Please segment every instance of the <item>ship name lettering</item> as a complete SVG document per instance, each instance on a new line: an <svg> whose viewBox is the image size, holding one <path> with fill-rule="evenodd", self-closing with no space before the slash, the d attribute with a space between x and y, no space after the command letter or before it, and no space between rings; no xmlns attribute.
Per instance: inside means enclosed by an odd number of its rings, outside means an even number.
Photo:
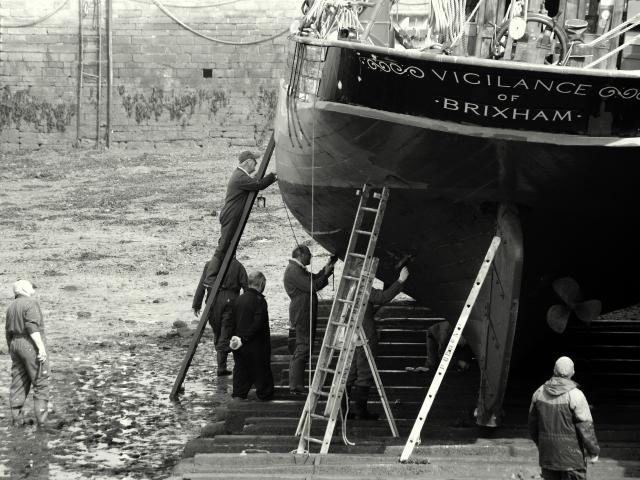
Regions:
<svg viewBox="0 0 640 480"><path fill-rule="evenodd" d="M445 97L442 104L445 110L456 111L466 114L471 114L480 117L496 119L543 121L549 122L566 121L570 122L574 119L572 118L573 110L546 110L532 108L500 107L493 105L485 105L464 101L465 102Z"/></svg>
<svg viewBox="0 0 640 480"><path fill-rule="evenodd" d="M531 91L538 91L543 90L549 92L555 92L560 94L585 96L594 85L567 81L563 81L535 79L530 79L522 78L510 81L501 75L481 74L474 72L469 72L459 73L455 71L431 69L431 73L442 82L450 81L457 84L493 86L506 89L515 89Z"/></svg>

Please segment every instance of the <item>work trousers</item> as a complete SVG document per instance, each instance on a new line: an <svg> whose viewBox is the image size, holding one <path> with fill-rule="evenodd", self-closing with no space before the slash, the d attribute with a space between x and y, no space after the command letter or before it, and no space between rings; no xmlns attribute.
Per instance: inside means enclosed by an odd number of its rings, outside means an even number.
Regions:
<svg viewBox="0 0 640 480"><path fill-rule="evenodd" d="M229 318L232 314L232 303L240 294L234 290L222 289L218 293L217 297L210 311L208 319L214 335L214 342L217 354L218 371L226 370L228 352L230 351L229 344L230 339L233 334Z"/></svg>
<svg viewBox="0 0 640 480"><path fill-rule="evenodd" d="M253 345L250 343L233 352L234 358L233 381L233 386L232 397L234 397L246 399L248 393L252 386L255 386L258 399L263 400L268 400L272 398L274 393L274 382L270 362L270 350L269 346Z"/></svg>
<svg viewBox="0 0 640 480"><path fill-rule="evenodd" d="M552 470L542 468L542 478L546 480L587 480L587 475L586 468L584 469L564 471Z"/></svg>
<svg viewBox="0 0 640 480"><path fill-rule="evenodd" d="M9 350L12 362L11 372L10 401L11 408L21 408L24 404L29 391L33 388L33 395L35 400L49 401L49 363L48 358L43 364L37 360L37 349L32 339L25 335L12 338L10 343Z"/></svg>
<svg viewBox="0 0 640 480"><path fill-rule="evenodd" d="M347 387L350 388L354 385L358 387L371 387L375 385L374 378L363 347L357 347L355 351L347 380ZM373 318L366 316L363 320L363 329L374 360L377 356L379 341Z"/></svg>
<svg viewBox="0 0 640 480"><path fill-rule="evenodd" d="M225 255L231 243L234 234L239 224L240 220L240 216L232 217L224 220L224 223L221 218L221 229L217 247L208 265L204 283L205 285L211 287L220 268Z"/></svg>
<svg viewBox="0 0 640 480"><path fill-rule="evenodd" d="M305 382L304 373L309 361L310 350L315 339L315 333L318 319L314 319L311 327L312 331L309 330L310 326L308 321L298 321L295 327L295 348L292 356L290 360L289 379L289 388L299 390L304 388Z"/></svg>

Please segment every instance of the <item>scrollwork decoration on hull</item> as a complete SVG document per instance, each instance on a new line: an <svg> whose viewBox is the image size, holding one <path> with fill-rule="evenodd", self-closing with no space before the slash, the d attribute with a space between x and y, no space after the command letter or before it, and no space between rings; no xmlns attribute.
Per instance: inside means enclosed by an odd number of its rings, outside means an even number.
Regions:
<svg viewBox="0 0 640 480"><path fill-rule="evenodd" d="M399 75L408 74L416 78L424 78L425 74L423 70L415 66L403 66L395 62L391 61L380 60L372 57L359 57L360 62L372 70L379 70L386 73L393 73Z"/></svg>
<svg viewBox="0 0 640 480"><path fill-rule="evenodd" d="M621 90L616 87L612 86L606 86L600 89L599 94L601 98L610 98L615 96L626 100L633 99L640 100L640 90L637 88L629 88Z"/></svg>

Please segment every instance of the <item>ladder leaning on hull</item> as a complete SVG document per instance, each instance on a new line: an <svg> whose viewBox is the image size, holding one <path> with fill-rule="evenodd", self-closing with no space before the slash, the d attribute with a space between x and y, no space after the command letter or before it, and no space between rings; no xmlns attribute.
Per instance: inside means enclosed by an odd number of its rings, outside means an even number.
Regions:
<svg viewBox="0 0 640 480"><path fill-rule="evenodd" d="M389 194L388 187L383 187L376 192L372 186L365 185L361 191L361 196L345 257L344 267L337 293L334 299L310 389L296 431L296 436L300 437L297 453L306 453L312 443L320 445L320 454L328 453L340 408L356 346L363 347L377 387L393 436L397 437L398 433L374 359L366 338L362 325L379 259L373 257ZM326 425L324 437L320 439L311 436L311 428L312 420L325 421ZM327 399L323 414L316 413L320 397ZM333 376L329 392L324 389L328 374ZM337 352L339 352L336 365L331 366ZM375 206L368 204L372 198Z"/></svg>
<svg viewBox="0 0 640 480"><path fill-rule="evenodd" d="M501 237L494 236L464 306L460 316L454 328L445 351L440 362L417 417L411 432L400 458L401 462L407 461L411 455L414 449L420 442L420 435L428 414L431 408L455 350L461 337L466 324L469 317L484 283L485 279L494 259L497 250L501 242Z"/></svg>

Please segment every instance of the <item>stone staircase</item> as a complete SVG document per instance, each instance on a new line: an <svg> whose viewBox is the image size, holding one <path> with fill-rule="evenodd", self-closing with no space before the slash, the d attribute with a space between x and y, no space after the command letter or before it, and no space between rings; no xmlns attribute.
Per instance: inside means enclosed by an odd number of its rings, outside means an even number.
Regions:
<svg viewBox="0 0 640 480"><path fill-rule="evenodd" d="M346 434L357 445L347 446L342 442L340 423L336 429L330 455L323 457L313 455L291 455L298 442L293 435L304 403L304 397L292 397L288 390L288 353L285 339L281 339L272 356L272 364L276 385L276 401L234 401L216 412L216 421L204 427L199 437L186 443L183 461L176 467L174 478L322 478L431 478L435 479L500 478L520 479L538 478L537 450L528 437L526 426L528 404L533 390L549 376L547 371L534 374L512 375L506 402L502 428L491 430L478 429L472 417L479 383L479 373L476 367L465 373L449 370L422 432L422 442L410 464L399 465L398 458L418 412L431 379L429 374L406 372L404 367L422 365L425 358L425 333L428 326L442 319L430 315L429 310L408 302L396 302L379 311L380 342L378 364L385 389L400 431L400 438L393 438L384 417L377 421L347 421ZM637 341L628 331L636 332L636 322L618 330L608 325L594 324L588 332L578 329L569 332L574 356L581 351L608 353L590 357L588 366L576 361L577 367L587 381L602 382L609 371L607 365L613 365L627 375L606 384L607 388L586 391L588 399L593 402L597 434L602 448L601 461L589 467L590 479L640 478L640 403L633 384L621 379L637 379L636 362L620 354L624 352L637 357L637 348L607 348L605 344L624 346ZM323 331L330 304L322 302L318 332ZM371 392L370 410L383 414L382 408L376 394ZM320 434L321 428L312 432Z"/></svg>

